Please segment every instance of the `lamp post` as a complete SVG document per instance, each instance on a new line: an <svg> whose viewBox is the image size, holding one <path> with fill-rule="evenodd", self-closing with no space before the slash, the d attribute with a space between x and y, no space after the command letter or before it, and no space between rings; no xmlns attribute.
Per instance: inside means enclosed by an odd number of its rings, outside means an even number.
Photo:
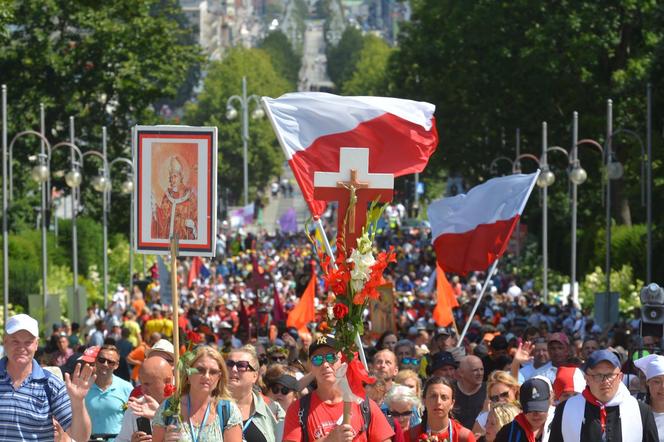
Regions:
<svg viewBox="0 0 664 442"><path fill-rule="evenodd" d="M233 105L234 101L238 103L241 109L242 115L242 130L243 152L243 175L244 203L245 207L249 204L248 191L248 164L249 116L248 111L251 100L255 103L255 108L251 115L253 119L263 118L264 112L260 105L260 97L253 95L247 96L246 76L242 76L242 96L234 95L228 98L226 106L226 119L231 120L237 117L237 111Z"/></svg>
<svg viewBox="0 0 664 442"><path fill-rule="evenodd" d="M3 324L7 325L9 299L8 295L9 291L8 260L8 225L7 218L8 214L7 181L7 88L4 84L1 86L2 96L2 180L3 196L2 217L3 239Z"/></svg>
<svg viewBox="0 0 664 442"><path fill-rule="evenodd" d="M121 185L121 192L130 195L130 208L133 208L133 194L134 184L133 180L134 172L134 166L132 161L126 158L121 157L111 160L108 165L109 180L112 184L111 175L113 165L120 163L128 165L130 169L130 171ZM133 236L134 228L134 220L130 209L130 223L129 236L130 241L129 254L129 283L128 288L131 292L131 288L133 285L133 249L131 246L131 240ZM109 210L111 203L110 194L109 192L108 206Z"/></svg>

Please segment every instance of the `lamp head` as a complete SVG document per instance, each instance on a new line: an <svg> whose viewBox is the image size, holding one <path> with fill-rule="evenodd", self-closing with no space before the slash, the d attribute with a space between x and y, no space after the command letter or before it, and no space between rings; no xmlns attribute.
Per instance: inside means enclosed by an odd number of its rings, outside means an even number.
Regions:
<svg viewBox="0 0 664 442"><path fill-rule="evenodd" d="M94 177L92 181L92 185L95 190L99 192L104 192L108 190L110 186L110 182L106 176L102 175L98 175Z"/></svg>
<svg viewBox="0 0 664 442"><path fill-rule="evenodd" d="M42 183L47 181L49 177L49 170L47 166L43 164L38 164L33 167L31 171L31 176L34 181Z"/></svg>
<svg viewBox="0 0 664 442"><path fill-rule="evenodd" d="M581 185L586 181L587 177L587 172L577 163L572 169L569 174L569 178L572 183L576 185Z"/></svg>
<svg viewBox="0 0 664 442"><path fill-rule="evenodd" d="M545 188L551 186L555 181L555 174L548 169L548 167L544 168L538 177L537 181L537 185L541 188Z"/></svg>
<svg viewBox="0 0 664 442"><path fill-rule="evenodd" d="M128 177L128 179L124 181L121 185L121 189L122 193L127 194L129 194L133 192L134 184L132 179Z"/></svg>
<svg viewBox="0 0 664 442"><path fill-rule="evenodd" d="M612 180L616 180L622 178L624 173L624 168L621 162L615 161L610 161L607 166L607 174L608 178Z"/></svg>
<svg viewBox="0 0 664 442"><path fill-rule="evenodd" d="M65 181L67 185L71 188L77 188L80 184L82 180L82 176L80 172L78 170L74 169L68 172L65 176Z"/></svg>
<svg viewBox="0 0 664 442"><path fill-rule="evenodd" d="M236 118L237 116L237 110L233 107L229 105L227 108L226 117L228 120L232 120Z"/></svg>
<svg viewBox="0 0 664 442"><path fill-rule="evenodd" d="M257 120L257 119L261 119L263 118L265 114L262 108L261 107L257 107L252 113L252 119Z"/></svg>

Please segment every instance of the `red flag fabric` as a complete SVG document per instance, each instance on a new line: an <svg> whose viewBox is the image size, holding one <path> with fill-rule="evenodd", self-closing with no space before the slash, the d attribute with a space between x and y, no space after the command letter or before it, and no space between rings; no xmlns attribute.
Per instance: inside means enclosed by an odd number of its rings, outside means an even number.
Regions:
<svg viewBox="0 0 664 442"><path fill-rule="evenodd" d="M429 103L386 97L344 97L325 93L304 92L286 94L276 99L263 97L262 101L290 166L314 217L318 217L325 211L326 202L314 199L314 172L338 172L340 163L340 148L345 147L364 147L370 149L369 162L372 173L387 173L398 176L419 172L423 170L438 144L438 137L434 116L435 106Z"/></svg>
<svg viewBox="0 0 664 442"><path fill-rule="evenodd" d="M191 287L192 283L197 279L201 268L203 264L201 258L195 255L192 260L188 275L187 282L187 287Z"/></svg>
<svg viewBox="0 0 664 442"><path fill-rule="evenodd" d="M464 275L471 271L483 271L504 253L512 233L518 222L539 175L538 171L532 174L516 174L492 179L471 189L468 193L435 201L428 206L428 217L431 225L433 241L438 263L444 271Z"/></svg>
<svg viewBox="0 0 664 442"><path fill-rule="evenodd" d="M314 321L315 317L314 299L316 288L316 275L312 271L312 276L297 305L289 312L287 320L287 327L292 327L297 329L301 332L308 332L307 324Z"/></svg>
<svg viewBox="0 0 664 442"><path fill-rule="evenodd" d="M238 329L246 330L249 334L251 333L250 326L249 316L243 301L243 296L242 294L238 297L240 298L239 309L238 315L239 325Z"/></svg>
<svg viewBox="0 0 664 442"><path fill-rule="evenodd" d="M453 289L446 277L445 272L437 265L436 273L437 293L437 304L433 312L433 318L438 327L447 327L453 323L453 317L452 308L460 306L459 305Z"/></svg>
<svg viewBox="0 0 664 442"><path fill-rule="evenodd" d="M272 309L273 322L277 322L282 321L287 318L277 289L278 288L274 287L273 292L273 311Z"/></svg>

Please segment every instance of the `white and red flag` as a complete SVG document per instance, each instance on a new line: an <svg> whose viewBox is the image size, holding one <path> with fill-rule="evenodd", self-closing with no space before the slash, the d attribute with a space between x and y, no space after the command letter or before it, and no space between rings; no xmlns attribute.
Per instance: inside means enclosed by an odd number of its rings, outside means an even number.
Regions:
<svg viewBox="0 0 664 442"><path fill-rule="evenodd" d="M302 92L286 94L276 99L263 97L262 101L267 111L276 134L291 168L314 217L319 217L325 209L326 201L314 199L314 176L316 172L340 172L341 148L369 148L368 173L400 176L422 171L439 143L434 116L435 106L429 103L386 97L344 97L326 93Z"/></svg>
<svg viewBox="0 0 664 442"><path fill-rule="evenodd" d="M438 200L428 206L428 217L431 225L433 242L439 264L443 271L460 274L466 274L471 271L484 270L503 254L508 244L509 239L521 216L539 174L539 170L531 175L517 174L492 179L471 189L468 193Z"/></svg>

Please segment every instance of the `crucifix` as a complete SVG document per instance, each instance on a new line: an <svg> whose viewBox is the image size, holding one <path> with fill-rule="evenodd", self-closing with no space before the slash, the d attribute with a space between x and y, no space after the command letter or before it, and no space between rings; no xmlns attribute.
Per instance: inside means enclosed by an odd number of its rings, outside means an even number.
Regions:
<svg viewBox="0 0 664 442"><path fill-rule="evenodd" d="M366 222L366 214L367 206L371 201L390 202L393 196L394 176L388 173L369 173L369 148L349 148L345 147L340 149L339 164L339 172L314 172L314 199L329 201L334 200L339 202L337 243L344 251L357 246L357 239L361 234ZM348 224L346 229L346 218L348 218Z"/></svg>

